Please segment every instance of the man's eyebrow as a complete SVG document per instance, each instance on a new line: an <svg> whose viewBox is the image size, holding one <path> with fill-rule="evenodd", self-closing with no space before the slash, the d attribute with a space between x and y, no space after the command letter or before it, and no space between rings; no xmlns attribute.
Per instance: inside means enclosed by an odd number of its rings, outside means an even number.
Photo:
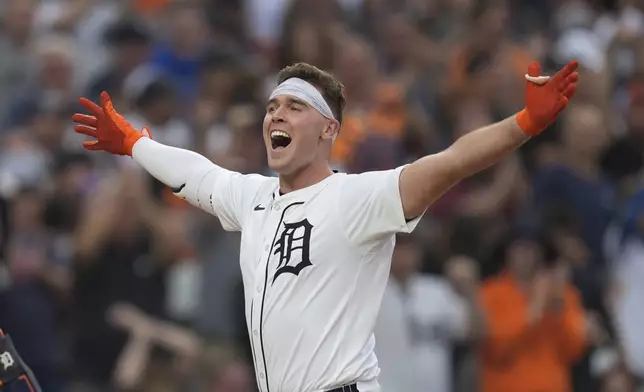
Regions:
<svg viewBox="0 0 644 392"><path fill-rule="evenodd" d="M304 101L300 99L293 97L289 97L288 96L287 101L292 104L297 104L307 106L309 105Z"/></svg>
<svg viewBox="0 0 644 392"><path fill-rule="evenodd" d="M309 105L304 101L300 99L293 97L288 96L290 97L285 98L288 104L296 104L305 106ZM273 104L277 104L278 102L277 98L272 98L267 102L266 106L269 106Z"/></svg>

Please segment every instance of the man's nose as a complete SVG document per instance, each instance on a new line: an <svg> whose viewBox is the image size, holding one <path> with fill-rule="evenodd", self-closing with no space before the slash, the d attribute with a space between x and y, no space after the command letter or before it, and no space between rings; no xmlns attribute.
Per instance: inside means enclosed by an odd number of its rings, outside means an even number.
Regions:
<svg viewBox="0 0 644 392"><path fill-rule="evenodd" d="M284 114L284 109L282 108L278 108L273 112L272 117L272 122L284 122L284 117L283 112Z"/></svg>

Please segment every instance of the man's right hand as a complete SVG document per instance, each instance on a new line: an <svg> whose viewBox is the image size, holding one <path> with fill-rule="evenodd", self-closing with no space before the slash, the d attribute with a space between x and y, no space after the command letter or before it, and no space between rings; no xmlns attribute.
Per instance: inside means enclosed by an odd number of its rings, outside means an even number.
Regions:
<svg viewBox="0 0 644 392"><path fill-rule="evenodd" d="M88 150L93 151L104 151L118 155L132 155L132 150L135 143L142 137L151 137L150 131L144 127L140 133L120 115L115 110L111 100L107 92L102 92L100 98L101 102L101 106L85 98L80 98L79 101L82 107L88 111L91 115L77 113L72 116L73 121L77 123L75 127L76 132L97 139L83 142L83 146Z"/></svg>

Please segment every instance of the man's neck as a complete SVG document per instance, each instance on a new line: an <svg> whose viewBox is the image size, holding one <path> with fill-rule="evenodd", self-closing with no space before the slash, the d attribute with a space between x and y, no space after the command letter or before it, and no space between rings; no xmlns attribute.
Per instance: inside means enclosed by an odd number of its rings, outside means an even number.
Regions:
<svg viewBox="0 0 644 392"><path fill-rule="evenodd" d="M531 287L531 283L533 278L533 274L520 273L516 271L509 270L508 272L518 286L523 290L527 290Z"/></svg>
<svg viewBox="0 0 644 392"><path fill-rule="evenodd" d="M312 164L290 175L279 175L280 194L284 194L306 188L322 181L333 174L333 172L326 162L318 165Z"/></svg>

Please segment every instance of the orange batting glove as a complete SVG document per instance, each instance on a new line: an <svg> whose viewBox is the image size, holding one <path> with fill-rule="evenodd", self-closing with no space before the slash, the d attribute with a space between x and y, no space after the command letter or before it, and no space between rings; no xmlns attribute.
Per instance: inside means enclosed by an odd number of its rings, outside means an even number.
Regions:
<svg viewBox="0 0 644 392"><path fill-rule="evenodd" d="M145 137L151 138L151 134L148 128L143 128L140 133L120 115L115 110L107 92L102 92L100 98L101 102L101 106L85 98L80 98L79 101L82 107L86 109L91 115L81 114L77 113L72 116L72 120L77 123L74 130L78 133L95 138L96 140L83 142L84 148L91 151L104 151L118 155L127 155L131 156L134 145L140 138Z"/></svg>
<svg viewBox="0 0 644 392"><path fill-rule="evenodd" d="M572 61L552 77L545 76L541 76L541 68L539 62L534 62L529 65L528 72L526 76L526 107L517 114L517 122L521 129L527 134L531 136L535 136L539 134L556 120L557 115L567 106L569 101L575 93L579 76L576 70L578 67L578 61Z"/></svg>

